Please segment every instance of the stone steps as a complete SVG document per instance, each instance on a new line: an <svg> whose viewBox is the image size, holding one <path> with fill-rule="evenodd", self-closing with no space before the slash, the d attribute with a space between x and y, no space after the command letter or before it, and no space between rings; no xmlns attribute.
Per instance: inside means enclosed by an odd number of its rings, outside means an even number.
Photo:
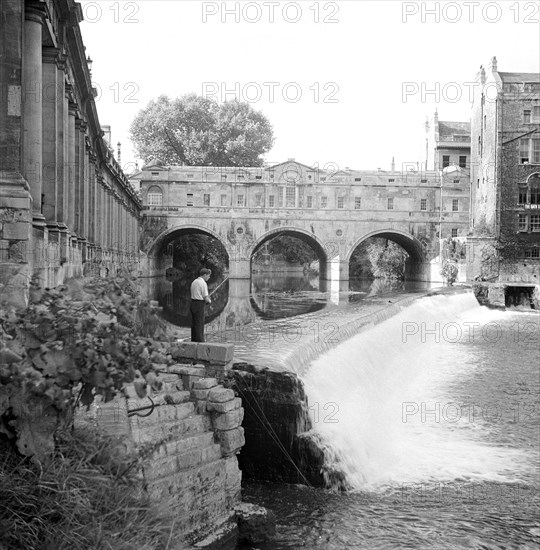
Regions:
<svg viewBox="0 0 540 550"><path fill-rule="evenodd" d="M145 476L147 480L153 482L161 478L171 475L181 475L184 470L200 465L217 461L221 458L221 448L219 444L212 443L202 448L194 448L178 454L170 455L159 457L154 456L151 461L145 469Z"/></svg>
<svg viewBox="0 0 540 550"><path fill-rule="evenodd" d="M134 440L137 444L157 442L168 438L185 438L196 434L200 434L211 430L210 422L209 418L202 415L193 414L187 418L172 420L167 422L157 423L144 423L144 419L133 417L130 418L132 432Z"/></svg>

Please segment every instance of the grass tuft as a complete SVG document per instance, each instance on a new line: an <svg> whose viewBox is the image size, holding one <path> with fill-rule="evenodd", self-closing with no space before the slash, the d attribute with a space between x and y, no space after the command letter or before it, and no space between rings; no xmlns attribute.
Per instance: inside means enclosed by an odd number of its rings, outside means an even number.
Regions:
<svg viewBox="0 0 540 550"><path fill-rule="evenodd" d="M78 431L76 435L62 434L58 437L55 455L49 463L40 467L21 457L8 444L0 442L0 549L5 550L86 550L90 549L117 550L165 550L170 547L172 527L170 518L163 517L150 503L136 476L136 468L126 469L130 457L111 454L113 446L111 439L90 431Z"/></svg>

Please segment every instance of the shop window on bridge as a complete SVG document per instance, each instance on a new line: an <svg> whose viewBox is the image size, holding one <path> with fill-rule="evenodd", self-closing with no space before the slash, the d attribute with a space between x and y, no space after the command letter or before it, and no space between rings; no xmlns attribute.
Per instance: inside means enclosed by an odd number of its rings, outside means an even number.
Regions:
<svg viewBox="0 0 540 550"><path fill-rule="evenodd" d="M162 206L163 202L163 193L160 187L156 186L153 186L149 188L147 196L147 202L149 206Z"/></svg>
<svg viewBox="0 0 540 550"><path fill-rule="evenodd" d="M451 231L451 237L453 238L457 238L458 236L458 229L456 228L452 228Z"/></svg>
<svg viewBox="0 0 540 550"><path fill-rule="evenodd" d="M339 209L343 209L344 207L344 197L338 197L337 200L337 208Z"/></svg>
<svg viewBox="0 0 540 550"><path fill-rule="evenodd" d="M189 193L188 192L186 202L186 206L190 207L194 206L194 203L193 194Z"/></svg>
<svg viewBox="0 0 540 550"><path fill-rule="evenodd" d="M527 124L531 123L531 110L529 109L527 109L523 111L523 121L526 125Z"/></svg>
<svg viewBox="0 0 540 550"><path fill-rule="evenodd" d="M361 197L355 197L355 209L357 210L361 209L362 204Z"/></svg>
<svg viewBox="0 0 540 550"><path fill-rule="evenodd" d="M387 209L389 210L393 210L394 208L394 198L390 197L389 196L387 203Z"/></svg>
<svg viewBox="0 0 540 550"><path fill-rule="evenodd" d="M204 194L203 200L204 206L210 206L210 194Z"/></svg>
<svg viewBox="0 0 540 550"><path fill-rule="evenodd" d="M467 160L467 156L459 156L459 167L462 168L466 168Z"/></svg>
<svg viewBox="0 0 540 550"><path fill-rule="evenodd" d="M244 205L244 195L242 194L238 194L237 197L237 206L239 207L243 207Z"/></svg>
<svg viewBox="0 0 540 550"><path fill-rule="evenodd" d="M328 200L326 196L322 196L324 197L321 197L321 208L327 208L328 204Z"/></svg>
<svg viewBox="0 0 540 550"><path fill-rule="evenodd" d="M540 232L540 214L531 214L530 219L530 227L532 232Z"/></svg>
<svg viewBox="0 0 540 550"><path fill-rule="evenodd" d="M525 232L527 231L528 227L528 216L525 214L520 214L522 213L518 214L518 231Z"/></svg>
<svg viewBox="0 0 540 550"><path fill-rule="evenodd" d="M227 206L227 195L223 194L221 196L221 206Z"/></svg>
<svg viewBox="0 0 540 550"><path fill-rule="evenodd" d="M454 212L458 212L459 210L459 199L453 199L452 202L452 211Z"/></svg>
<svg viewBox="0 0 540 550"><path fill-rule="evenodd" d="M426 211L427 209L427 199L421 199L421 202L420 207L421 211Z"/></svg>
<svg viewBox="0 0 540 550"><path fill-rule="evenodd" d="M269 195L268 202L270 208L275 207L275 196L273 195Z"/></svg>
<svg viewBox="0 0 540 550"><path fill-rule="evenodd" d="M443 155L443 169L450 166L450 156L448 155Z"/></svg>
<svg viewBox="0 0 540 550"><path fill-rule="evenodd" d="M312 196L308 196L307 199L307 208L312 208L313 206L313 198Z"/></svg>
<svg viewBox="0 0 540 550"><path fill-rule="evenodd" d="M227 175L226 174L222 174L221 176L221 180L224 181L228 180L227 179Z"/></svg>

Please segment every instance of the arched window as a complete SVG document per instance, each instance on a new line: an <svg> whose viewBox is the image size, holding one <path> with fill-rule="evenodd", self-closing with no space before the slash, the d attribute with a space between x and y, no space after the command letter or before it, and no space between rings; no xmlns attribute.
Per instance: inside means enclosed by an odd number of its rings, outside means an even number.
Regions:
<svg viewBox="0 0 540 550"><path fill-rule="evenodd" d="M153 186L148 189L147 198L147 204L150 206L161 206L163 203L163 194L161 188L157 186Z"/></svg>
<svg viewBox="0 0 540 550"><path fill-rule="evenodd" d="M528 183L530 205L540 205L540 173L534 173L529 176L527 183Z"/></svg>

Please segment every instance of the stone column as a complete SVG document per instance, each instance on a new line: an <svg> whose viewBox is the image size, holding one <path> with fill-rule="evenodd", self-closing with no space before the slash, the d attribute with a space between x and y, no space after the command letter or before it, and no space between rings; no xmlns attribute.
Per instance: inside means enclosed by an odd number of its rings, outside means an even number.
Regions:
<svg viewBox="0 0 540 550"><path fill-rule="evenodd" d="M43 164L42 147L42 86L43 82L42 69L42 25L44 13L39 7L27 6L25 12L23 59L23 148L24 152L23 163L23 175L29 184L33 203L32 210L33 226L45 227L45 218L42 213L42 168Z"/></svg>
<svg viewBox="0 0 540 550"><path fill-rule="evenodd" d="M75 217L75 188L76 166L76 145L75 141L76 131L76 104L70 101L68 107L67 140L67 183L66 187L67 203L67 226L73 237L76 232Z"/></svg>
<svg viewBox="0 0 540 550"><path fill-rule="evenodd" d="M58 159L63 158L62 149L63 120L58 116L58 111L62 111L64 97L63 84L63 71L58 70L57 62L59 54L59 50L55 48L43 48L43 109L42 114L43 126L42 131L43 147L42 151L43 159L43 168L42 175L43 186L42 190L43 198L42 210L46 220L49 231L58 231L58 208L59 204L58 187L61 172ZM62 131L57 127L62 124Z"/></svg>

